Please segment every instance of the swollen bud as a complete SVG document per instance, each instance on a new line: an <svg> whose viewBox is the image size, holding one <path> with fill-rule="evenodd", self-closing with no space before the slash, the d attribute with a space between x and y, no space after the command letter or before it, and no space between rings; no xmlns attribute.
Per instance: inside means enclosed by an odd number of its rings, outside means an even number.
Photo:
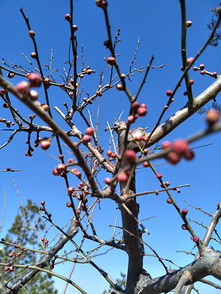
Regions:
<svg viewBox="0 0 221 294"><path fill-rule="evenodd" d="M156 176L156 178L160 179L164 176L160 173L157 173Z"/></svg>
<svg viewBox="0 0 221 294"><path fill-rule="evenodd" d="M133 105L131 105L134 110L135 110L139 109L137 108L140 107L140 104L136 101L131 104Z"/></svg>
<svg viewBox="0 0 221 294"><path fill-rule="evenodd" d="M138 106L137 113L139 116L145 116L147 113L147 107L141 106L139 108Z"/></svg>
<svg viewBox="0 0 221 294"><path fill-rule="evenodd" d="M172 97L173 95L173 91L169 90L168 91L167 89L166 94L168 97Z"/></svg>
<svg viewBox="0 0 221 294"><path fill-rule="evenodd" d="M25 81L21 81L23 82L19 82L16 86L17 91L22 94L28 94L29 92L29 83Z"/></svg>
<svg viewBox="0 0 221 294"><path fill-rule="evenodd" d="M78 30L78 26L77 25L73 25L73 27L72 25L73 31L77 31Z"/></svg>
<svg viewBox="0 0 221 294"><path fill-rule="evenodd" d="M181 215L184 217L188 214L188 210L186 209L182 209L181 211Z"/></svg>
<svg viewBox="0 0 221 294"><path fill-rule="evenodd" d="M67 191L70 196L75 190L75 187L70 186L70 187L67 188Z"/></svg>
<svg viewBox="0 0 221 294"><path fill-rule="evenodd" d="M30 87L40 87L41 85L42 80L40 75L36 73L31 73L27 75L27 79L28 79L30 83Z"/></svg>
<svg viewBox="0 0 221 294"><path fill-rule="evenodd" d="M93 135L95 131L93 127L88 127L86 130L86 135L90 135L89 136Z"/></svg>
<svg viewBox="0 0 221 294"><path fill-rule="evenodd" d="M37 55L36 52L32 52L31 51L30 56L35 59L36 57L37 59Z"/></svg>
<svg viewBox="0 0 221 294"><path fill-rule="evenodd" d="M187 141L186 141L182 139L178 139L174 141L172 145L173 151L179 155L182 156L180 155L184 155L184 154L188 149L189 151L189 147Z"/></svg>
<svg viewBox="0 0 221 294"><path fill-rule="evenodd" d="M47 150L50 146L50 140L46 139L47 140L43 140L40 144L40 145L43 150Z"/></svg>
<svg viewBox="0 0 221 294"><path fill-rule="evenodd" d="M38 98L38 92L32 89L31 91L30 89L30 97L32 101L36 101Z"/></svg>
<svg viewBox="0 0 221 294"><path fill-rule="evenodd" d="M82 140L83 143L87 143L91 141L91 136L89 135L84 135L82 139Z"/></svg>
<svg viewBox="0 0 221 294"><path fill-rule="evenodd" d="M187 21L186 22L186 26L187 28L192 26L192 22L193 21L189 20Z"/></svg>
<svg viewBox="0 0 221 294"><path fill-rule="evenodd" d="M35 32L32 30L29 31L29 36L32 38L36 37L35 36Z"/></svg>
<svg viewBox="0 0 221 294"><path fill-rule="evenodd" d="M112 66L116 64L116 59L113 57L111 56L106 59L106 60L108 64Z"/></svg>
<svg viewBox="0 0 221 294"><path fill-rule="evenodd" d="M121 84L117 84L116 87L117 90L122 91L123 89L123 85Z"/></svg>
<svg viewBox="0 0 221 294"><path fill-rule="evenodd" d="M101 8L106 8L108 5L107 1L100 0L96 0L96 5Z"/></svg>
<svg viewBox="0 0 221 294"><path fill-rule="evenodd" d="M16 75L15 74L14 72L9 72L7 76L9 77L7 78L12 78Z"/></svg>
<svg viewBox="0 0 221 294"><path fill-rule="evenodd" d="M112 183L112 179L108 177L104 179L104 183L108 185L110 185Z"/></svg>
<svg viewBox="0 0 221 294"><path fill-rule="evenodd" d="M168 197L166 201L168 204L172 204L174 202L169 198Z"/></svg>
<svg viewBox="0 0 221 294"><path fill-rule="evenodd" d="M128 163L133 164L136 160L136 152L132 150L126 150L124 154L124 158Z"/></svg>
<svg viewBox="0 0 221 294"><path fill-rule="evenodd" d="M117 179L120 183L127 182L128 178L127 174L124 172L122 172L118 174Z"/></svg>
<svg viewBox="0 0 221 294"><path fill-rule="evenodd" d="M71 21L71 15L70 14L66 14L64 18L66 19L64 20Z"/></svg>
<svg viewBox="0 0 221 294"><path fill-rule="evenodd" d="M218 111L215 109L210 109L206 114L206 121L209 126L211 126L218 122L220 117L220 115L219 111Z"/></svg>
<svg viewBox="0 0 221 294"><path fill-rule="evenodd" d="M168 153L165 158L166 158L167 162L168 162L174 165L178 163L180 161L180 157L176 152L172 151Z"/></svg>
<svg viewBox="0 0 221 294"><path fill-rule="evenodd" d="M107 156L110 157L112 153L112 151L111 150L107 150L106 153Z"/></svg>
<svg viewBox="0 0 221 294"><path fill-rule="evenodd" d="M68 207L72 207L72 204L69 202L67 202L66 205Z"/></svg>
<svg viewBox="0 0 221 294"><path fill-rule="evenodd" d="M199 237L197 236L195 236L191 239L196 243L200 242L199 241Z"/></svg>

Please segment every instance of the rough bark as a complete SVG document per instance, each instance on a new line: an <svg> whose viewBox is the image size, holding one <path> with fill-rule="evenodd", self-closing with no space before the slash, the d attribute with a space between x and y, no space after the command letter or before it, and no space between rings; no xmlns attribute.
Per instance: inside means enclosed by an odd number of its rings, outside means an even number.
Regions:
<svg viewBox="0 0 221 294"><path fill-rule="evenodd" d="M165 275L161 277L151 280L147 277L142 276L139 281L135 294L157 294L170 291L174 289L177 285L181 278L181 277L186 276L186 279L182 279L186 282L181 286L192 284L206 276L211 275L217 279L221 280L221 251L216 251L212 248L206 247L199 258L190 264L185 267L181 269Z"/></svg>
<svg viewBox="0 0 221 294"><path fill-rule="evenodd" d="M126 247L126 251L128 255L128 267L126 289L126 294L134 293L134 290L139 279L140 274L143 272L143 261L144 251L143 244L141 240L141 233L139 229L138 224L136 220L138 218L139 210L139 206L135 198L131 198L126 201L125 205L131 213L130 215L122 206L121 210L123 233L124 243ZM127 196L127 194L135 194L136 192L135 172L134 171L132 176L128 191L126 191L126 184L122 183L120 186L122 196ZM124 145L125 131L126 131L124 122L121 123L121 129L118 133L119 139L118 141L119 145L119 152L120 154L123 147L124 149ZM120 168L124 169L127 165L123 158ZM134 149L138 146L127 145L127 149Z"/></svg>

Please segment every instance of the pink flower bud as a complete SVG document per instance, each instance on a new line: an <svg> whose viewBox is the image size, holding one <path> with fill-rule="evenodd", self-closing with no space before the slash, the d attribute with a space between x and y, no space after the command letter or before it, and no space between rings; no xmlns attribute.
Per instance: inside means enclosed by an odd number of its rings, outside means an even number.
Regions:
<svg viewBox="0 0 221 294"><path fill-rule="evenodd" d="M43 150L47 150L50 146L50 141L48 140L43 140L40 144L40 145Z"/></svg>
<svg viewBox="0 0 221 294"><path fill-rule="evenodd" d="M106 59L106 60L108 64L112 66L116 64L116 59L112 56L111 56Z"/></svg>
<svg viewBox="0 0 221 294"><path fill-rule="evenodd" d="M83 143L87 143L91 141L91 136L89 135L84 135L82 139L82 140Z"/></svg>
<svg viewBox="0 0 221 294"><path fill-rule="evenodd" d="M35 36L35 32L32 30L29 31L29 36L32 38L36 37Z"/></svg>
<svg viewBox="0 0 221 294"><path fill-rule="evenodd" d="M36 73L29 73L27 77L30 83L30 87L40 87L41 85L42 80L40 75Z"/></svg>
<svg viewBox="0 0 221 294"><path fill-rule="evenodd" d="M19 82L16 86L17 91L22 94L28 94L29 92L29 83L25 81L21 81L23 82Z"/></svg>
<svg viewBox="0 0 221 294"><path fill-rule="evenodd" d="M124 183L122 182L127 182L128 178L127 174L124 172L122 172L118 174L117 179L119 182Z"/></svg>
<svg viewBox="0 0 221 294"><path fill-rule="evenodd" d="M126 150L124 154L124 158L128 163L133 164L136 160L136 152L132 150Z"/></svg>
<svg viewBox="0 0 221 294"><path fill-rule="evenodd" d="M88 127L86 130L86 135L90 135L89 136L93 135L95 131L93 127Z"/></svg>
<svg viewBox="0 0 221 294"><path fill-rule="evenodd" d="M187 28L192 26L192 22L193 21L189 20L187 21L186 22L186 26Z"/></svg>
<svg viewBox="0 0 221 294"><path fill-rule="evenodd" d="M189 149L189 145L188 145L187 141L186 141L182 139L178 139L174 141L172 145L172 147L175 153L176 153L181 156L182 155L184 155L185 151Z"/></svg>
<svg viewBox="0 0 221 294"><path fill-rule="evenodd" d="M145 116L147 113L147 108L145 107L138 107L137 112L138 115L141 116Z"/></svg>
<svg viewBox="0 0 221 294"><path fill-rule="evenodd" d="M71 21L71 15L70 14L66 14L64 18L66 19L64 20Z"/></svg>
<svg viewBox="0 0 221 294"><path fill-rule="evenodd" d="M219 121L220 116L220 112L215 109L210 109L206 114L206 122L207 122L209 126L211 126Z"/></svg>

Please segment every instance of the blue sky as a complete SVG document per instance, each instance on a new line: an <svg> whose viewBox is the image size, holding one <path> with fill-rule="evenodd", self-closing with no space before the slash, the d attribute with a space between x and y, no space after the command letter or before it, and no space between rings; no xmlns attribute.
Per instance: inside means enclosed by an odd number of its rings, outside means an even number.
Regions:
<svg viewBox="0 0 221 294"><path fill-rule="evenodd" d="M123 73L127 71L139 39L140 45L135 66L146 65L152 54L155 56L154 65L168 64L164 68L152 70L138 101L148 105L148 115L138 121L139 126L152 128L166 101L165 91L174 87L181 74L179 69L181 64L180 47L180 15L179 2L173 0L141 1L111 0L109 6L110 16L113 36L120 27L122 40L117 47L118 59ZM56 78L61 82L60 75L67 59L69 32L67 23L64 19L64 15L69 12L68 1L45 1L41 0L35 1L8 0L1 3L0 18L0 26L1 40L0 55L14 64L28 65L21 52L28 56L33 49L27 30L19 10L21 6L30 19L31 25L36 34L42 64L48 64L51 50L54 52L54 67L59 69ZM49 151L36 150L31 158L25 156L27 136L20 134L5 148L0 151L1 164L0 169L8 167L22 169L21 173L0 173L0 195L7 194L7 201L5 227L6 232L17 211L19 204L14 182L18 187L24 200L30 198L38 203L43 199L48 203L48 208L56 218L60 226L67 222L71 216L70 210L65 207L66 200L66 190L62 179L51 176L51 170L56 164L57 150L54 141ZM182 193L173 195L180 205L184 207L183 199L212 213L220 199L220 187L219 180L221 159L219 155L221 142L220 133L194 143L193 147L210 144L210 146L197 149L195 159L190 162L182 162L175 167L164 164L157 166L158 171L164 174L165 180L171 181L172 185L191 184L191 188L183 188ZM192 259L174 250L191 250L193 246L188 234L180 229L181 223L172 206L166 204L166 194L139 197L141 208L140 219L155 216L143 224L151 231L151 235L144 240L157 250L160 256L174 260L178 265L184 265ZM83 46L85 64L96 70L96 74L83 79L82 86L85 92L94 93L98 85L100 72L104 71L104 83L108 81L109 70L103 58L110 55L103 45L106 35L102 11L96 7L93 0L74 2L75 22L79 27L77 34L79 49ZM188 29L187 48L187 56L194 56L210 34L206 26L211 20L210 8L218 6L219 1L187 1L187 18L193 21L192 27ZM104 130L108 120L111 125L123 110L123 119L127 117L129 104L124 94L111 90L101 98L101 110L99 128L99 138L105 149L109 148L110 138ZM101 293L107 286L104 281L90 266L78 266L73 279L90 294ZM111 237L112 230L108 225L114 223L115 218L119 213L114 203L107 200L101 202L101 209L95 211L95 223L101 236ZM120 272L126 272L126 256L113 250L109 253L94 260L115 278L119 277ZM195 114L192 118L167 136L168 140L183 137L185 138L205 127L204 115ZM196 64L204 63L209 71L220 72L220 46L207 48ZM159 185L149 170L139 170L137 179L138 191L158 189ZM212 83L212 79L191 70L190 77L196 81L193 87L194 97ZM61 108L67 97L58 89L50 87L49 92L51 103ZM165 116L167 118L186 103L182 86L177 95L177 99ZM145 264L154 277L165 273L157 262L152 259L145 258ZM131 91L135 94L142 77L140 73L136 73L132 81L127 83ZM207 224L209 220L203 215L188 207L191 218ZM203 293L219 293L217 291L200 284ZM97 102L89 108L96 123ZM13 98L18 108L25 114L31 113ZM0 145L6 140L7 134L1 132ZM8 113L2 108L0 117L7 117ZM55 113L58 123L66 128L59 116ZM72 157L64 145L64 151L66 158ZM197 231L202 238L204 232L195 225ZM56 282L60 292L64 283ZM86 127L82 122L79 126L82 132ZM40 101L45 100L40 89ZM21 78L15 78L12 82L17 83ZM218 104L221 96L217 95ZM90 248L96 245L89 243ZM68 267L64 269L68 272Z"/></svg>

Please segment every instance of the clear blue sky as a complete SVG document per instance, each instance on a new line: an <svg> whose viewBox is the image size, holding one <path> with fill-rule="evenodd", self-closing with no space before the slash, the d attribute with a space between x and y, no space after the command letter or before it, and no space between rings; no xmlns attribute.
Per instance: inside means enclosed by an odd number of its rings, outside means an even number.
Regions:
<svg viewBox="0 0 221 294"><path fill-rule="evenodd" d="M152 127L166 101L165 90L173 89L181 73L179 69L181 64L180 47L180 14L179 1L170 0L166 1L141 1L111 0L109 6L110 17L113 35L120 27L122 40L116 49L119 54L119 63L123 73L127 71L139 38L140 46L136 62L137 66L146 65L152 54L155 56L154 65L168 64L162 69L156 69L151 71L139 101L148 104L148 115L137 122L144 127ZM21 6L30 19L31 25L35 32L42 64L48 64L51 48L54 53L54 67L61 69L56 76L58 80L68 56L69 27L63 16L69 12L68 1L49 0L45 1L41 0L35 1L9 0L1 2L0 17L0 30L1 40L0 55L12 63L28 66L21 52L28 56L33 49L27 30L19 10ZM13 182L19 187L23 200L30 198L38 203L43 199L48 203L48 208L61 226L71 218L70 210L65 207L66 200L66 191L62 179L51 176L51 170L57 163L54 158L58 155L54 145L49 151L36 150L31 158L25 157L26 145L26 136L20 134L5 148L0 151L1 164L0 169L8 167L22 169L21 173L0 173L0 195L7 194L7 203L5 225L6 232L17 211L19 202ZM181 206L185 207L184 199L212 213L220 199L220 156L221 138L218 134L199 141L193 147L211 143L209 147L196 149L196 158L191 162L182 162L176 167L165 164L157 166L157 171L164 174L165 180L171 181L172 185L191 184L191 188L184 188L180 194L175 194L176 199ZM151 220L143 222L152 234L146 240L161 256L171 259L181 266L192 260L185 255L174 250L192 250L193 244L188 234L180 229L181 221L171 206L166 204L166 194L140 197L141 210L140 219L155 216ZM75 23L79 26L78 35L79 54L83 45L85 64L96 70L96 74L83 79L82 86L85 92L94 93L99 82L99 72L104 71L104 83L108 81L108 68L103 58L110 55L103 45L106 35L102 11L96 7L94 0L74 1ZM219 1L196 0L187 2L187 18L193 21L192 27L188 29L187 56L194 56L210 34L206 26L211 20L210 8L218 6ZM110 140L104 130L107 120L111 125L123 110L123 119L127 117L129 105L124 94L113 90L101 97L101 110L99 132L100 140L108 150ZM108 287L104 280L91 267L78 265L73 279L90 294L99 293ZM120 226L119 215L116 205L105 199L101 204L101 210L95 210L96 224L101 236L110 237L112 230L108 225L113 223L117 214ZM113 250L111 252L94 260L115 278L119 277L120 272L126 272L126 256ZM205 127L204 115L195 114L192 118L166 137L170 140L188 136ZM196 64L204 63L210 71L220 72L220 46L216 47L209 47ZM159 189L158 183L149 171L140 170L138 176L138 191ZM211 78L199 75L199 73L191 71L190 76L195 82L193 89L195 97L212 82ZM51 87L49 91L51 103L61 108L67 97L60 91ZM155 260L146 258L145 263L152 276L164 274L163 269ZM171 115L185 103L182 86L177 94L178 98L165 117ZM209 220L189 207L190 218L207 224ZM138 72L128 86L134 94L142 77ZM217 291L200 284L203 293L219 293ZM90 107L94 121L96 120L97 103ZM1 132L0 145L6 140L7 134ZM31 113L16 101L17 107L21 108L23 113ZM55 282L61 294L63 283ZM0 117L9 115L2 107ZM194 226L202 238L203 232L199 227ZM68 149L64 147L66 157L70 157ZM43 92L40 91L40 101L44 101ZM82 131L86 128L83 123L79 127ZM90 249L97 245L89 244ZM20 78L12 80L15 84ZM63 122L55 115L61 125ZM219 104L220 95L216 98ZM73 293L70 286L69 293Z"/></svg>

